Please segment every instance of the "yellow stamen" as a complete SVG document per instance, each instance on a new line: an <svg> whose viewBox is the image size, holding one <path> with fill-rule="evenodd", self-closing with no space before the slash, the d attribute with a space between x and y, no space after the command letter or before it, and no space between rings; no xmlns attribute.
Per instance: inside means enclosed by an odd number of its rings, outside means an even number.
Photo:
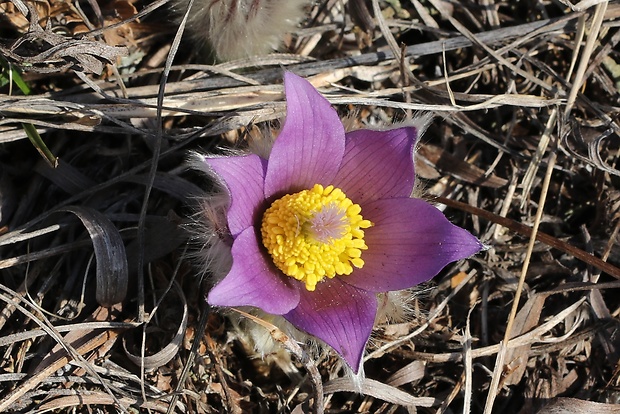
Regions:
<svg viewBox="0 0 620 414"><path fill-rule="evenodd" d="M372 223L361 216L361 207L348 199L343 191L330 185L326 187L316 184L313 188L285 196L273 202L263 216L261 230L263 244L267 249L277 267L285 274L303 282L308 291L314 291L317 283L326 277L332 278L338 275L350 275L353 271L353 267L363 268L362 250L368 249L365 243L363 229L371 227Z"/></svg>

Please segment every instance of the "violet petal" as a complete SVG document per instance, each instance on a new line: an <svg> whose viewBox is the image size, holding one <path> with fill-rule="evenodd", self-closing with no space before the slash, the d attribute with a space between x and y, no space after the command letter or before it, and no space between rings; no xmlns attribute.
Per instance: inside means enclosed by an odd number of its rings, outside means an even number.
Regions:
<svg viewBox="0 0 620 414"><path fill-rule="evenodd" d="M409 288L432 278L448 263L468 257L480 251L483 246L478 239L465 230L449 222L439 210L424 201L417 199L404 198L379 200L363 205L362 213L365 218L373 222L374 226L365 230L365 241L368 247L362 254L365 265L360 269L355 269L353 273L343 280L357 287L375 292L383 292Z"/></svg>
<svg viewBox="0 0 620 414"><path fill-rule="evenodd" d="M361 130L346 133L345 152L341 167L333 183L337 187L342 189L348 197L356 203L361 203L378 199L404 197L410 197L415 181L415 174L413 162L413 150L417 136L417 129L413 127L406 127L385 131Z"/></svg>
<svg viewBox="0 0 620 414"><path fill-rule="evenodd" d="M296 307L299 302L299 283L293 279L280 274L259 247L254 228L250 227L239 234L235 240L232 247L233 264L231 269L226 277L214 287L210 291L207 298L208 303L214 306L255 306L268 313L281 315Z"/></svg>
<svg viewBox="0 0 620 414"><path fill-rule="evenodd" d="M287 104L287 113L284 125L274 144L268 163L265 184L265 197L269 198L275 195L288 194L311 188L316 184L329 185L338 171L344 151L344 128L335 110L329 103L310 83L294 74L287 72L284 78L285 91Z"/></svg>
<svg viewBox="0 0 620 414"><path fill-rule="evenodd" d="M206 158L205 161L226 186L231 198L231 202L227 213L228 227L234 238L244 230L255 225L258 219L256 215L260 213L260 205L265 202L263 193L264 177L262 160L256 155L233 157L218 157Z"/></svg>
<svg viewBox="0 0 620 414"><path fill-rule="evenodd" d="M301 289L299 306L283 316L290 322L298 328L324 341L340 354L355 372L359 370L364 349L372 330L377 309L377 302L375 294L354 287L343 282L337 277L317 284L315 292L311 292Z"/></svg>

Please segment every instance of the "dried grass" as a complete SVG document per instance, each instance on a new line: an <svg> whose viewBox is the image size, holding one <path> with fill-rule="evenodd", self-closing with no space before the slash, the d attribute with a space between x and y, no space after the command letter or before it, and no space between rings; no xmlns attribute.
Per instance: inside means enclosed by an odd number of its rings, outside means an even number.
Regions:
<svg viewBox="0 0 620 414"><path fill-rule="evenodd" d="M201 53L180 41L178 27L169 23L166 1L29 2L0 3L0 59L10 63L2 72L0 87L0 304L0 411L193 412L305 412L323 398L316 412L539 413L619 412L620 386L618 322L620 303L614 290L620 287L618 146L620 105L619 4L605 1L534 1L316 1L301 28L286 40L286 53L218 64L201 61ZM352 114L355 126L383 124L409 117L417 110L437 113L417 155L418 172L428 196L444 206L450 219L479 236L490 248L485 253L445 269L413 304L417 316L408 322L380 327L365 357L366 377L361 395L329 355L312 362L299 345L271 331L297 358L286 375L280 365L264 362L248 352L224 320L205 306L203 287L187 257L184 227L195 196L212 185L185 168L191 150L211 151L220 144L243 146L257 129L275 128L284 111L281 77L283 67L306 77L345 115ZM33 124L59 163L55 169L40 157L27 139L25 124ZM22 97L10 76L9 65L20 66L32 94Z"/></svg>

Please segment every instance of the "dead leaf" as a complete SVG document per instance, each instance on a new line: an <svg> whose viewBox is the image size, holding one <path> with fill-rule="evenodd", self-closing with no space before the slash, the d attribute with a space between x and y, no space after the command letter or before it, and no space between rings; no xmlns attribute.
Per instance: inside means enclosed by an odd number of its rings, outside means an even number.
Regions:
<svg viewBox="0 0 620 414"><path fill-rule="evenodd" d="M399 389L372 379L365 378L361 385L361 390L362 394L380 399L384 401L403 406L408 406L429 407L433 406L435 402L435 398L429 397L415 397ZM324 394L330 394L340 392L357 392L359 391L351 378L345 377L341 377L330 381L324 385Z"/></svg>
<svg viewBox="0 0 620 414"><path fill-rule="evenodd" d="M527 301L515 317L510 337L511 339L516 337L529 331L538 325L541 313L546 297L547 296L536 294ZM531 344L525 345L513 348L507 351L505 359L508 365L509 370L504 380L504 385L507 386L519 383L526 369Z"/></svg>
<svg viewBox="0 0 620 414"><path fill-rule="evenodd" d="M97 282L96 297L98 303L102 306L111 306L122 302L126 296L128 284L128 263L124 243L116 226L102 213L91 208L79 206L70 206L57 210L75 214L82 222L86 228L92 241L96 260L96 278Z"/></svg>
<svg viewBox="0 0 620 414"><path fill-rule="evenodd" d="M416 381L424 377L425 373L425 362L416 360L402 368L392 375L387 379L387 383L392 386L396 387Z"/></svg>
<svg viewBox="0 0 620 414"><path fill-rule="evenodd" d="M123 339L123 347L125 354L135 365L144 367L147 371L155 369L165 365L173 359L177 355L180 348L183 343L184 335L187 326L188 318L188 308L185 296L181 288L175 281L173 284L174 290L178 296L183 306L183 314L176 333L172 340L164 348L152 355L143 357L140 355L135 355L128 351L125 339Z"/></svg>

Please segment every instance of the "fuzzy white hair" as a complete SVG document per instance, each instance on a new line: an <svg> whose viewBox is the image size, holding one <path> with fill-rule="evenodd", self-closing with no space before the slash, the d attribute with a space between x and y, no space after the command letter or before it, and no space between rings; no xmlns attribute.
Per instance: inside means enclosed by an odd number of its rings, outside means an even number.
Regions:
<svg viewBox="0 0 620 414"><path fill-rule="evenodd" d="M279 48L285 33L291 32L304 15L304 6L309 0L195 0L187 21L187 28L195 40L201 43L208 43L213 49L218 59L225 61L266 54ZM185 13L189 4L189 0L175 0L174 9L177 14L181 16Z"/></svg>

